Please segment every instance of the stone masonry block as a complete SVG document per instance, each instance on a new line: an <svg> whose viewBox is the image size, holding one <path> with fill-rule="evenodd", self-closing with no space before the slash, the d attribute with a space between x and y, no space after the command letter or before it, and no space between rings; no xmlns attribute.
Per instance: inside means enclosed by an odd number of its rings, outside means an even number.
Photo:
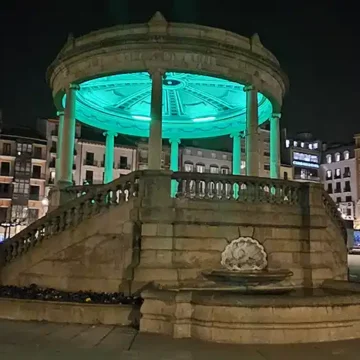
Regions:
<svg viewBox="0 0 360 360"><path fill-rule="evenodd" d="M142 236L141 241L141 249L144 250L152 249L153 250L171 250L173 247L173 238L169 237L161 237L153 236L155 237Z"/></svg>
<svg viewBox="0 0 360 360"><path fill-rule="evenodd" d="M217 251L222 252L225 248L228 243L225 238L174 238L174 248L177 250L200 251L202 250L207 251Z"/></svg>
<svg viewBox="0 0 360 360"><path fill-rule="evenodd" d="M254 227L250 226L239 226L239 233L241 237L253 237L254 235Z"/></svg>
<svg viewBox="0 0 360 360"><path fill-rule="evenodd" d="M222 226L208 225L186 224L174 224L174 236L178 237L187 238L225 238L229 240L236 239L239 235L239 231L237 226Z"/></svg>
<svg viewBox="0 0 360 360"><path fill-rule="evenodd" d="M157 224L153 223L148 224L144 223L143 225L142 223L141 235L144 236L156 236L157 234Z"/></svg>

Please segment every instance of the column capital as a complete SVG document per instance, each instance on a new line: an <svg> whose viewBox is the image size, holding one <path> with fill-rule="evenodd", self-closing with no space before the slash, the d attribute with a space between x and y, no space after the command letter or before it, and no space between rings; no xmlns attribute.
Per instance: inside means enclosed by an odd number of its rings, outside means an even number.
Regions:
<svg viewBox="0 0 360 360"><path fill-rule="evenodd" d="M253 85L246 85L245 87L244 85L243 91L246 92L251 91L255 91L257 90L255 86Z"/></svg>
<svg viewBox="0 0 360 360"><path fill-rule="evenodd" d="M119 134L113 131L105 131L104 133L103 131L103 136L112 136L117 137L118 135Z"/></svg>
<svg viewBox="0 0 360 360"><path fill-rule="evenodd" d="M69 85L69 89L78 90L80 89L80 86L79 85L74 83L70 83Z"/></svg>
<svg viewBox="0 0 360 360"><path fill-rule="evenodd" d="M280 119L281 117L281 113L273 113L271 116L271 118L275 118Z"/></svg>
<svg viewBox="0 0 360 360"><path fill-rule="evenodd" d="M232 138L239 137L240 139L241 135L241 132L239 131L235 131L237 132L234 132L230 134L230 138Z"/></svg>
<svg viewBox="0 0 360 360"><path fill-rule="evenodd" d="M180 144L181 143L181 139L179 138L169 138L169 142L170 144L175 143Z"/></svg>
<svg viewBox="0 0 360 360"><path fill-rule="evenodd" d="M153 76L159 73L163 77L165 75L166 71L165 69L159 68L152 68L148 69L148 72L151 78L153 78Z"/></svg>
<svg viewBox="0 0 360 360"><path fill-rule="evenodd" d="M64 110L59 110L61 111L57 111L56 115L59 117L64 116Z"/></svg>

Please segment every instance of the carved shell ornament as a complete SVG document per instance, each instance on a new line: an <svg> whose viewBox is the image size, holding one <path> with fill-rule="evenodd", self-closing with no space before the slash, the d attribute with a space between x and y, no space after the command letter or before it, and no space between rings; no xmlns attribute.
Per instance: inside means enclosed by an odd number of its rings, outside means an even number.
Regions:
<svg viewBox="0 0 360 360"><path fill-rule="evenodd" d="M267 255L265 251L263 246L256 240L250 237L241 237L234 240L231 243L227 245L222 253L221 260L221 265L227 269L233 271L257 271L264 270L267 266Z"/></svg>

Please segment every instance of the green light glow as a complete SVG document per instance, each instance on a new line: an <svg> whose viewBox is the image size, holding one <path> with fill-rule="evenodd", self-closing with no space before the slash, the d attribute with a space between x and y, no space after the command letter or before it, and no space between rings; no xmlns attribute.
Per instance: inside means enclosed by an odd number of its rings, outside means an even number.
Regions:
<svg viewBox="0 0 360 360"><path fill-rule="evenodd" d="M245 130L246 106L246 95L243 89L245 85L214 77L184 73L166 72L163 82L163 138L201 138L227 135L235 131L241 131ZM77 92L76 118L82 122L101 129L129 135L147 137L149 133L151 100L151 79L148 73L144 72L119 74L97 78L83 82ZM271 102L259 92L258 96L259 108L259 125L267 120L272 112Z"/></svg>

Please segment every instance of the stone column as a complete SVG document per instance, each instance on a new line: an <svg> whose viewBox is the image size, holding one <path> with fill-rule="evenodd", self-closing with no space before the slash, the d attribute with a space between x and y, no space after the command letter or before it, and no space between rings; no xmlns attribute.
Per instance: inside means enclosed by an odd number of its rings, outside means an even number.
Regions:
<svg viewBox="0 0 360 360"><path fill-rule="evenodd" d="M172 138L174 139L169 139L169 140L171 147L170 168L171 171L176 172L179 170L179 149L180 139L176 138ZM175 197L177 192L178 184L176 180L172 180L171 183L171 197Z"/></svg>
<svg viewBox="0 0 360 360"><path fill-rule="evenodd" d="M75 84L70 84L67 90L66 103L64 114L64 120L62 132L61 136L60 153L60 174L58 180L59 187L62 188L72 185L72 175L74 159L75 128L76 126L75 112L76 96L76 91L79 90L79 85Z"/></svg>
<svg viewBox="0 0 360 360"><path fill-rule="evenodd" d="M61 154L61 150L62 138L64 119L64 111L59 111L58 110L57 115L59 119L58 126L57 146L56 156L55 171L55 183L56 185L58 181L60 176L60 172Z"/></svg>
<svg viewBox="0 0 360 360"><path fill-rule="evenodd" d="M148 169L155 170L161 170L162 140L162 83L163 79L164 71L160 69L155 70L150 72L152 80L151 103L151 115L150 130L148 146L149 145L148 165Z"/></svg>
<svg viewBox="0 0 360 360"><path fill-rule="evenodd" d="M113 177L114 151L114 140L117 135L116 133L108 131L104 133L104 136L106 136L106 140L105 159L104 182L105 184L110 182L113 181Z"/></svg>
<svg viewBox="0 0 360 360"><path fill-rule="evenodd" d="M254 86L247 86L243 89L246 93L246 104L247 108L246 113L246 174L249 176L259 176L259 164L258 141L258 102L257 95L258 93Z"/></svg>
<svg viewBox="0 0 360 360"><path fill-rule="evenodd" d="M273 113L270 122L270 177L276 179L280 177L280 136L279 121L282 114Z"/></svg>

